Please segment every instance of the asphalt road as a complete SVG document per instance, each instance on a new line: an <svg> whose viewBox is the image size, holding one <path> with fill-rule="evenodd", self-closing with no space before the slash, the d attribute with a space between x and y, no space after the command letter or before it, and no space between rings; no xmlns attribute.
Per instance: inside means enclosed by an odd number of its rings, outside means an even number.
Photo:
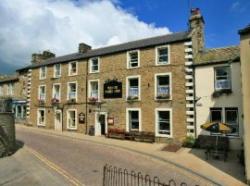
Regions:
<svg viewBox="0 0 250 186"><path fill-rule="evenodd" d="M105 164L113 165L118 167L141 172L145 175L147 174L153 177L158 176L162 181L166 182L173 178L177 183L183 181L191 185L195 185L192 179L177 171L175 167L157 160L152 159L143 155L120 149L91 142L88 142L71 138L64 137L41 133L34 132L30 130L26 130L23 128L17 128L17 139L25 144L24 145L38 153L54 164L62 170L66 172L76 180L88 186L97 186L102 185L103 172L103 168ZM46 185L50 185L45 178L44 183Z"/></svg>

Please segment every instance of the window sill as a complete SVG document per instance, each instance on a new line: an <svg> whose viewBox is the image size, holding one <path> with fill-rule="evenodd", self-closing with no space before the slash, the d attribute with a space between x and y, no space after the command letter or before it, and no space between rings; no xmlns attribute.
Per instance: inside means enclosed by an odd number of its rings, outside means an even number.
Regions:
<svg viewBox="0 0 250 186"><path fill-rule="evenodd" d="M52 77L51 80L59 79L61 76L57 76L59 77Z"/></svg>
<svg viewBox="0 0 250 186"><path fill-rule="evenodd" d="M44 124L37 124L37 127L46 127L46 125Z"/></svg>
<svg viewBox="0 0 250 186"><path fill-rule="evenodd" d="M171 98L167 98L161 99L155 98L155 101L160 102L172 101L172 99Z"/></svg>
<svg viewBox="0 0 250 186"><path fill-rule="evenodd" d="M158 134L158 132L155 136L155 137L159 137L172 138L172 135L164 134Z"/></svg>
<svg viewBox="0 0 250 186"><path fill-rule="evenodd" d="M171 64L169 63L161 64L157 62L156 61L156 66L166 66Z"/></svg>
<svg viewBox="0 0 250 186"><path fill-rule="evenodd" d="M76 128L71 128L67 127L67 130L70 131L76 131L78 129Z"/></svg>
<svg viewBox="0 0 250 186"><path fill-rule="evenodd" d="M92 71L88 73L92 74L96 74L100 72L98 71Z"/></svg>
<svg viewBox="0 0 250 186"><path fill-rule="evenodd" d="M142 100L138 99L128 99L125 101L129 103L134 102L140 102Z"/></svg>
<svg viewBox="0 0 250 186"><path fill-rule="evenodd" d="M139 66L137 67L127 67L127 69L137 69L141 67Z"/></svg>

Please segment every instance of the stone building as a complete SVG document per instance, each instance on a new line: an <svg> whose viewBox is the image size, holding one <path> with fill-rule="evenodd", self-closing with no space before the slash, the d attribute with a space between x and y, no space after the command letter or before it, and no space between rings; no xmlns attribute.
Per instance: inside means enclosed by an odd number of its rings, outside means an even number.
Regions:
<svg viewBox="0 0 250 186"><path fill-rule="evenodd" d="M250 133L250 84L250 35L250 25L239 31L240 37L240 46L241 66L242 84L243 90L242 88L243 106L243 111L244 131L244 143L245 157L246 177L248 184L250 184Z"/></svg>
<svg viewBox="0 0 250 186"><path fill-rule="evenodd" d="M30 125L58 130L65 130L74 131L87 134L90 128L94 127L95 135L107 134L109 128L116 128L123 129L127 131L142 131L153 132L158 140L165 140L169 138L177 140L183 139L188 135L194 135L195 131L194 102L194 92L193 71L192 67L193 61L193 55L199 51L198 49L193 49L193 43L197 47L203 46L204 40L201 33L203 26L203 18L200 14L199 10L195 9L192 13L189 23L189 28L187 32L182 32L134 41L117 45L94 49L83 43L79 44L79 48L77 53L56 57L52 53L47 53L32 55L32 64L28 66L18 70L18 72L27 72L28 81L27 104L27 118Z"/></svg>
<svg viewBox="0 0 250 186"><path fill-rule="evenodd" d="M10 98L12 99L12 103L13 111L15 114L15 118L17 122L24 122L26 118L26 78L24 74L14 74L16 75L11 75L2 77L0 80L0 98Z"/></svg>

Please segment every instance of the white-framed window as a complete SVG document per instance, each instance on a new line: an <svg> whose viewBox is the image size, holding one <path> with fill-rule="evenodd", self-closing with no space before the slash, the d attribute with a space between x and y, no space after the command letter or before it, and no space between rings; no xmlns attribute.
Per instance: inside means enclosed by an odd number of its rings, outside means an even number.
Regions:
<svg viewBox="0 0 250 186"><path fill-rule="evenodd" d="M127 54L127 66L128 70L130 68L135 68L140 67L140 52L139 50L136 50L132 51L128 51Z"/></svg>
<svg viewBox="0 0 250 186"><path fill-rule="evenodd" d="M73 130L77 129L77 110L75 109L70 109L68 110L67 111L67 128L70 129L75 129Z"/></svg>
<svg viewBox="0 0 250 186"><path fill-rule="evenodd" d="M46 86L45 85L41 85L39 86L38 95L38 99L42 101L45 101L46 99Z"/></svg>
<svg viewBox="0 0 250 186"><path fill-rule="evenodd" d="M12 83L8 83L7 94L8 96L12 96L14 93L14 84Z"/></svg>
<svg viewBox="0 0 250 186"><path fill-rule="evenodd" d="M98 101L100 98L100 96L99 93L100 95L99 86L100 88L99 84L99 80L89 80L89 89L88 96L90 101Z"/></svg>
<svg viewBox="0 0 250 186"><path fill-rule="evenodd" d="M69 73L68 71L69 76L72 76L77 75L78 67L78 63L75 61L69 63L69 69L68 67Z"/></svg>
<svg viewBox="0 0 250 186"><path fill-rule="evenodd" d="M231 89L231 78L230 67L228 66L223 66L221 67L216 67L215 70L215 90L220 90Z"/></svg>
<svg viewBox="0 0 250 186"><path fill-rule="evenodd" d="M171 92L172 94L172 88L171 77L171 73L163 73L159 74L155 74L155 99L171 99L172 97Z"/></svg>
<svg viewBox="0 0 250 186"><path fill-rule="evenodd" d="M170 64L170 46L168 45L163 45L165 46L160 46L155 48L155 61L156 65L165 65Z"/></svg>
<svg viewBox="0 0 250 186"><path fill-rule="evenodd" d="M77 100L77 82L68 82L68 90L67 99L70 100Z"/></svg>
<svg viewBox="0 0 250 186"><path fill-rule="evenodd" d="M171 137L173 136L172 131L172 109L166 108L156 108L155 111L155 135L161 137Z"/></svg>
<svg viewBox="0 0 250 186"><path fill-rule="evenodd" d="M238 108L236 107L229 107L221 108L213 107L215 108L210 108L210 122L221 122L226 124L229 125L232 130L231 133L226 134L229 136L239 136L239 123ZM212 132L211 132L211 134L217 134Z"/></svg>
<svg viewBox="0 0 250 186"><path fill-rule="evenodd" d="M126 95L128 96L126 96L128 100L140 100L140 82L141 80L140 75L136 75L138 76L129 76L127 77L126 86L127 84Z"/></svg>
<svg viewBox="0 0 250 186"><path fill-rule="evenodd" d="M231 133L230 133L226 135L235 136L239 136L239 123L238 108L234 108L234 107L232 108L225 108L225 123L229 125L232 130Z"/></svg>
<svg viewBox="0 0 250 186"><path fill-rule="evenodd" d="M40 66L39 75L39 79L41 80L46 79L46 76L47 70L46 66L42 66L41 68Z"/></svg>
<svg viewBox="0 0 250 186"><path fill-rule="evenodd" d="M55 83L57 84L53 84L52 97L52 98L57 100L60 101L61 99L61 84L59 83Z"/></svg>
<svg viewBox="0 0 250 186"><path fill-rule="evenodd" d="M37 125L40 126L45 126L46 124L45 111L44 107L42 110L41 108L37 110Z"/></svg>
<svg viewBox="0 0 250 186"><path fill-rule="evenodd" d="M99 72L100 68L100 61L99 63L100 59L97 57L93 58L92 57L89 61L89 65L90 63L89 68L89 72L91 73L95 73Z"/></svg>
<svg viewBox="0 0 250 186"><path fill-rule="evenodd" d="M139 108L127 108L126 111L126 130L129 131L139 131L143 130L141 128L141 109Z"/></svg>
<svg viewBox="0 0 250 186"><path fill-rule="evenodd" d="M3 86L1 84L0 89L0 96L3 96Z"/></svg>
<svg viewBox="0 0 250 186"><path fill-rule="evenodd" d="M61 64L55 64L54 67L54 78L57 78L61 76Z"/></svg>

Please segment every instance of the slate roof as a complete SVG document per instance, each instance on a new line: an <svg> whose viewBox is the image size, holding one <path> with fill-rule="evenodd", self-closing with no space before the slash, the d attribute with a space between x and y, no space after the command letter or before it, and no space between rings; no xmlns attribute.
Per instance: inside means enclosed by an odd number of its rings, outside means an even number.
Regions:
<svg viewBox="0 0 250 186"><path fill-rule="evenodd" d="M57 57L46 60L42 63L38 64L33 64L17 70L18 71L20 71L35 68L46 65L50 65L58 63L62 63L70 61L82 59L86 59L92 57L111 54L119 52L141 48L145 48L147 47L176 42L180 41L184 41L190 38L189 36L189 32L179 32L177 33L169 34L155 37L138 40L125 43L116 45L109 46L101 48L93 49L85 53L75 53L67 55Z"/></svg>
<svg viewBox="0 0 250 186"><path fill-rule="evenodd" d="M194 66L205 65L214 64L223 62L227 62L232 61L239 60L240 56L240 50L239 46L231 46L227 47L221 48L216 48L206 49L198 54L194 59Z"/></svg>
<svg viewBox="0 0 250 186"><path fill-rule="evenodd" d="M0 83L3 83L17 81L19 79L17 75L9 75L11 76L6 76L0 79Z"/></svg>
<svg viewBox="0 0 250 186"><path fill-rule="evenodd" d="M249 25L242 29L240 29L238 33L242 35L243 34L245 34L250 33L250 23Z"/></svg>

